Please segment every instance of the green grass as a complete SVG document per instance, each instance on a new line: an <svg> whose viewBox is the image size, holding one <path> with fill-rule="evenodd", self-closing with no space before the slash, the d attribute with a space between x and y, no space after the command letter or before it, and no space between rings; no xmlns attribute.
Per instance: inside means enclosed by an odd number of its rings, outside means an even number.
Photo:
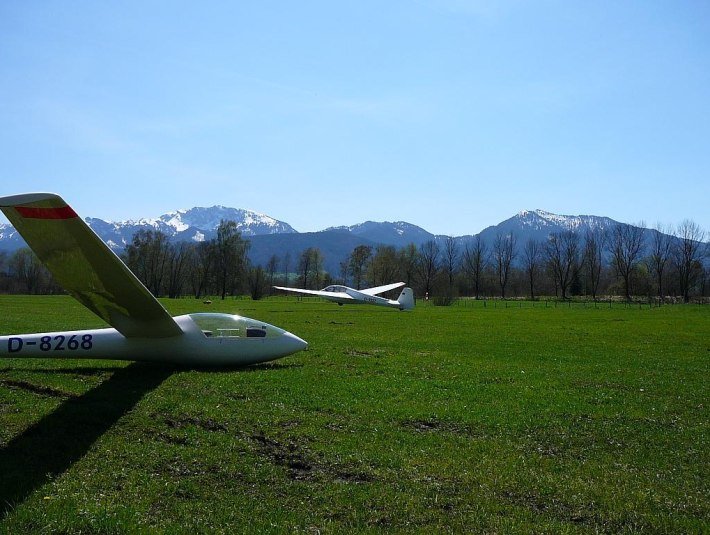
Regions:
<svg viewBox="0 0 710 535"><path fill-rule="evenodd" d="M415 532L478 531L506 533L705 532L710 528L709 418L710 308L701 306L633 307L546 307L542 304L435 307L420 303L412 314L373 307L341 307L315 300L275 299L261 301L229 300L208 306L193 300L163 301L172 314L206 310L236 312L284 327L310 342L309 350L271 364L239 370L195 371L110 361L0 360L0 501L12 501L11 509L0 503L0 533L36 532L105 533L144 532L369 532L383 530ZM68 297L0 297L0 334L102 326L91 314Z"/></svg>

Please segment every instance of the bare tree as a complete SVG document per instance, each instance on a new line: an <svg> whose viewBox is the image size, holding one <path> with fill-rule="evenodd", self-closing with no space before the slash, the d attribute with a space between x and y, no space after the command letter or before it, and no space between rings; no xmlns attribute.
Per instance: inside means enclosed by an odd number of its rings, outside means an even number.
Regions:
<svg viewBox="0 0 710 535"><path fill-rule="evenodd" d="M247 264L247 253L249 246L249 242L242 239L241 234L238 230L235 222L222 220L217 229L217 235L215 247L216 259L215 263L216 267L217 282L220 291L221 299L224 300L228 291L234 292L239 278L242 278L246 272Z"/></svg>
<svg viewBox="0 0 710 535"><path fill-rule="evenodd" d="M323 267L323 256L319 248L310 247L303 251L299 260L299 271L301 280L304 288L317 287L320 283L320 279Z"/></svg>
<svg viewBox="0 0 710 535"><path fill-rule="evenodd" d="M311 264L313 259L311 254L312 248L306 248L301 254L298 265L298 271L301 284L303 288L309 289L309 285L310 277L312 270Z"/></svg>
<svg viewBox="0 0 710 535"><path fill-rule="evenodd" d="M439 271L439 265L440 249L437 243L433 240L429 240L421 245L419 249L417 268L418 274L424 291L426 295L432 295L433 285L436 277Z"/></svg>
<svg viewBox="0 0 710 535"><path fill-rule="evenodd" d="M502 298L505 298L505 291L509 278L512 262L517 255L516 245L518 241L512 232L511 232L505 235L498 234L494 242L493 251L493 256L500 289Z"/></svg>
<svg viewBox="0 0 710 535"><path fill-rule="evenodd" d="M357 245L349 256L349 270L353 278L353 282L355 285L356 289L360 289L366 272L366 266L372 255L372 247L365 245Z"/></svg>
<svg viewBox="0 0 710 535"><path fill-rule="evenodd" d="M279 263L279 259L276 254L272 254L267 262L266 269L268 277L268 292L270 296L273 291L273 287L275 283L276 274L278 267Z"/></svg>
<svg viewBox="0 0 710 535"><path fill-rule="evenodd" d="M459 266L459 251L455 239L452 237L447 237L444 244L443 266L446 273L448 284L448 295L452 296L453 294L454 278Z"/></svg>
<svg viewBox="0 0 710 535"><path fill-rule="evenodd" d="M189 278L192 288L193 293L196 299L206 295L210 291L214 277L216 256L214 251L215 247L215 240L210 240L191 245L191 254L189 255L188 268Z"/></svg>
<svg viewBox="0 0 710 535"><path fill-rule="evenodd" d="M182 294L189 264L190 257L192 250L189 244L185 242L171 245L168 250L167 269L168 280L167 285L167 295L172 298L180 297Z"/></svg>
<svg viewBox="0 0 710 535"><path fill-rule="evenodd" d="M564 231L551 233L545 248L548 263L559 286L563 299L568 298L567 291L575 274L579 260L579 235L573 231Z"/></svg>
<svg viewBox="0 0 710 535"><path fill-rule="evenodd" d="M418 253L416 245L412 243L410 243L398 252L398 258L399 268L405 280L406 286L411 287L417 270L418 260Z"/></svg>
<svg viewBox="0 0 710 535"><path fill-rule="evenodd" d="M397 256L397 252L394 246L382 245L377 245L375 252L369 265L368 274L368 278L373 286L396 282L399 277L399 266Z"/></svg>
<svg viewBox="0 0 710 535"><path fill-rule="evenodd" d="M339 262L339 267L340 279L343 284L348 285L349 265L349 257Z"/></svg>
<svg viewBox="0 0 710 535"><path fill-rule="evenodd" d="M701 253L703 253L705 231L692 220L685 220L678 226L677 233L677 241L673 253L674 265L678 275L680 290L685 302L689 302L690 291L698 276L702 274Z"/></svg>
<svg viewBox="0 0 710 535"><path fill-rule="evenodd" d="M531 300L535 300L535 282L539 274L540 268L540 264L542 253L542 248L540 244L537 240L531 238L525 244L523 252L523 266L528 280Z"/></svg>
<svg viewBox="0 0 710 535"><path fill-rule="evenodd" d="M290 269L291 257L290 252L287 251L284 255L282 262L282 268L284 275L284 285L287 286L289 285L289 281L290 275L289 276Z"/></svg>
<svg viewBox="0 0 710 535"><path fill-rule="evenodd" d="M664 296L663 285L664 275L672 253L673 235L673 230L670 228L666 229L661 223L658 223L653 231L650 245L651 249L650 253L646 260L648 270L655 275L658 295L659 299L663 300Z"/></svg>
<svg viewBox="0 0 710 535"><path fill-rule="evenodd" d="M248 282L250 295L253 300L258 300L263 297L267 290L266 286L268 284L264 270L261 266L248 268Z"/></svg>
<svg viewBox="0 0 710 535"><path fill-rule="evenodd" d="M473 282L474 292L475 299L479 299L482 283L483 275L487 267L488 257L487 247L479 235L477 235L472 245L467 244L464 250L463 257L463 264L466 272Z"/></svg>
<svg viewBox="0 0 710 535"><path fill-rule="evenodd" d="M30 248L20 248L14 252L9 261L9 270L16 278L21 283L25 286L27 293L32 294L40 293L45 268L36 255Z"/></svg>
<svg viewBox="0 0 710 535"><path fill-rule="evenodd" d="M600 282L603 264L603 255L606 244L606 234L603 230L597 229L592 230L590 229L585 232L585 240L583 258L583 262L586 268L589 282L588 290L592 293L592 298L596 300Z"/></svg>
<svg viewBox="0 0 710 535"><path fill-rule="evenodd" d="M140 230L134 234L131 243L126 248L127 265L154 295L161 295L163 288L163 282L166 272L170 246L168 236L160 231Z"/></svg>
<svg viewBox="0 0 710 535"><path fill-rule="evenodd" d="M643 221L636 226L627 224L617 224L612 230L609 246L613 264L617 273L622 279L624 283L625 297L629 302L631 299L631 277L642 255L645 230Z"/></svg>

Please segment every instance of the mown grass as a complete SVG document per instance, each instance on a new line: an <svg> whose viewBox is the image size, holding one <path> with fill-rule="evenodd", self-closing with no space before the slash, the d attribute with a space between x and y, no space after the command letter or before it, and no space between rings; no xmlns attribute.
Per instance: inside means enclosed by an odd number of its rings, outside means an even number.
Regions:
<svg viewBox="0 0 710 535"><path fill-rule="evenodd" d="M164 532L365 532L383 530L415 532L478 531L507 533L702 532L709 528L708 373L710 353L710 308L697 306L647 307L435 307L420 303L412 314L373 307L342 307L314 300L277 299L216 301L211 306L189 300L163 301L172 314L208 309L236 312L281 326L310 341L309 350L267 365L238 370L186 370L110 361L0 360L0 503L0 532L78 532L87 533ZM68 297L0 297L0 334L101 326L100 321Z"/></svg>

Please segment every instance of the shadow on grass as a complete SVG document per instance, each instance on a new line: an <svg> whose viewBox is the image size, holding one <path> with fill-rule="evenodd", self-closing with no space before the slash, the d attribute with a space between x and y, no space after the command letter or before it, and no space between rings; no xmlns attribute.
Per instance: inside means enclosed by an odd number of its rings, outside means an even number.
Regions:
<svg viewBox="0 0 710 535"><path fill-rule="evenodd" d="M81 396L69 399L53 412L47 415L0 450L0 522L14 509L38 488L67 470L75 462L85 455L94 443L124 415L130 411L146 394L156 388L173 373L176 369L134 363L126 367L116 370L111 377Z"/></svg>

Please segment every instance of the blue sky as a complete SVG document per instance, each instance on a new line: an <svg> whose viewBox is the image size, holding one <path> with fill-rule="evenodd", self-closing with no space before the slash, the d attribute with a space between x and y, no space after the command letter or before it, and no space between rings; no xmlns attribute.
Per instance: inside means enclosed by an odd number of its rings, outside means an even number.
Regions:
<svg viewBox="0 0 710 535"><path fill-rule="evenodd" d="M555 213L605 215L621 221L676 224L688 217L710 231L710 3L703 1L522 1L438 0L318 2L66 2L10 0L0 3L0 194L50 190L62 194L81 215L114 220L157 216L173 209L220 204L264 212L306 232L369 220L404 220L444 235L473 234L524 209L541 208Z"/></svg>

